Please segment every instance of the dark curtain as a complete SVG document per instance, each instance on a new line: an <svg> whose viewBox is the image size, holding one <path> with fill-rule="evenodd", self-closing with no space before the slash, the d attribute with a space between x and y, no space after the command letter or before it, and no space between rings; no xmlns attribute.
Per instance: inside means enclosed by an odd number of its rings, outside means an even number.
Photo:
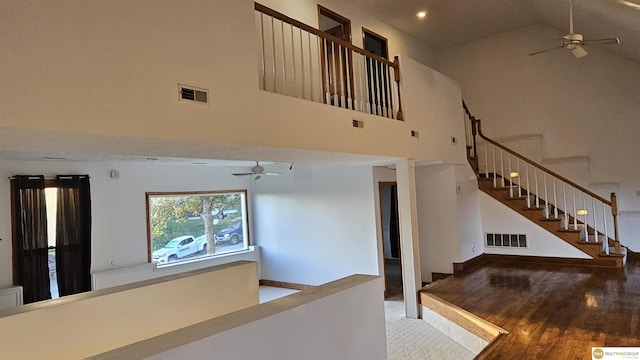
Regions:
<svg viewBox="0 0 640 360"><path fill-rule="evenodd" d="M11 181L13 222L14 256L14 279L16 284L23 286L23 299L25 304L51 298L48 261L48 246L45 190L45 181L43 176L15 176Z"/></svg>
<svg viewBox="0 0 640 360"><path fill-rule="evenodd" d="M400 258L400 248L399 243L400 239L399 232L399 221L397 203L397 185L392 185L390 193L390 204L389 231L391 256L394 258Z"/></svg>
<svg viewBox="0 0 640 360"><path fill-rule="evenodd" d="M91 252L91 209L89 176L57 176L58 193L56 247L56 259L59 294L63 296L91 290L90 266Z"/></svg>

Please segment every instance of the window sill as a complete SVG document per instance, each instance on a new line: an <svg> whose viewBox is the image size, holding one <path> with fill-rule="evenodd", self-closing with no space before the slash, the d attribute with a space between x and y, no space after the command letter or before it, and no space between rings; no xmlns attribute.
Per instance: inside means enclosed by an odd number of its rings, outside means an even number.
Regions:
<svg viewBox="0 0 640 360"><path fill-rule="evenodd" d="M196 266L197 268L210 266L228 262L236 259L228 259L235 257L253 253L257 250L255 246L250 246L246 249L237 251L233 251L216 254L201 256L196 258L177 261L166 264L154 264L154 272L159 271L163 271L164 269L179 268L186 267L188 264L190 269L194 267L193 265L197 264L202 266Z"/></svg>

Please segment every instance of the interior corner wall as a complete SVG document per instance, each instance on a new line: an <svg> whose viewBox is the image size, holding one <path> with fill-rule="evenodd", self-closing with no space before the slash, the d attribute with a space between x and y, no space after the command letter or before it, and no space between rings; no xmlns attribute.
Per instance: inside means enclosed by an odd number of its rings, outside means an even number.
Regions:
<svg viewBox="0 0 640 360"><path fill-rule="evenodd" d="M431 165L416 167L416 190L420 240L420 256L422 281L432 282L432 272L453 273L453 263L461 261L459 220L458 213L458 201L456 193L456 165Z"/></svg>
<svg viewBox="0 0 640 360"><path fill-rule="evenodd" d="M564 33L543 25L535 25L442 50L438 54L439 71L459 81L466 102L474 116L481 119L484 134L491 138L497 138L530 134L542 134L543 154L545 160L581 156L589 157L589 183L619 183L618 201L620 211L640 211L640 196L635 195L640 188L640 145L638 138L640 131L640 63L608 51L606 46L590 46L588 56L577 60L569 51L558 50L533 56L527 55L532 51L551 47ZM622 234L640 234L638 222L630 221L620 225ZM636 235L631 238L621 236L621 242L640 250L640 238Z"/></svg>
<svg viewBox="0 0 640 360"><path fill-rule="evenodd" d="M475 173L469 165L455 165L458 218L458 222L460 237L460 262L466 261L482 254L483 244L479 198L478 181Z"/></svg>
<svg viewBox="0 0 640 360"><path fill-rule="evenodd" d="M48 161L0 161L0 177L4 183L0 193L0 239L0 283L0 287L10 286L13 282L12 274L11 224L9 177L16 175L41 175L49 176L68 174L90 174L92 223L92 248L91 271L95 272L148 263L146 206L145 192L234 190L250 188L250 179L231 176L231 172L247 170L245 168L132 164L87 162L79 163ZM117 169L121 175L116 180L110 177L110 169Z"/></svg>
<svg viewBox="0 0 640 360"><path fill-rule="evenodd" d="M292 171L275 178L264 179L253 186L253 230L262 255L262 268L261 275L264 279L309 285L318 285L357 273L362 274L379 275L379 247L376 234L373 176L371 166L341 166L296 164Z"/></svg>
<svg viewBox="0 0 640 360"><path fill-rule="evenodd" d="M549 257L580 258L590 259L591 257L552 234L483 192L479 191L480 212L482 215L482 226L483 234L489 233L506 234L525 234L527 237L527 248L512 248L492 247L484 246L484 253L491 254L514 255Z"/></svg>

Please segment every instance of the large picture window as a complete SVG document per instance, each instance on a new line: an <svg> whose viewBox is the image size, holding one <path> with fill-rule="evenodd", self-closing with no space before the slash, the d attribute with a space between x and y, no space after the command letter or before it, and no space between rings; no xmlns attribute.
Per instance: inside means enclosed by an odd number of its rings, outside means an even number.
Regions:
<svg viewBox="0 0 640 360"><path fill-rule="evenodd" d="M179 192L146 193L147 211L149 261L161 265L187 260L191 260L211 255L246 250L250 244L249 239L246 190L235 190L233 191Z"/></svg>

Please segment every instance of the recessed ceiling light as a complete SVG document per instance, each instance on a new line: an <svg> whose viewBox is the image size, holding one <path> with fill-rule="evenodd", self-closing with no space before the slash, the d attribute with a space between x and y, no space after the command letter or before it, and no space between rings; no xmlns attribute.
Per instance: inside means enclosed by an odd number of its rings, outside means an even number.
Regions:
<svg viewBox="0 0 640 360"><path fill-rule="evenodd" d="M419 19L423 19L427 17L428 13L427 11L419 11L416 15Z"/></svg>

